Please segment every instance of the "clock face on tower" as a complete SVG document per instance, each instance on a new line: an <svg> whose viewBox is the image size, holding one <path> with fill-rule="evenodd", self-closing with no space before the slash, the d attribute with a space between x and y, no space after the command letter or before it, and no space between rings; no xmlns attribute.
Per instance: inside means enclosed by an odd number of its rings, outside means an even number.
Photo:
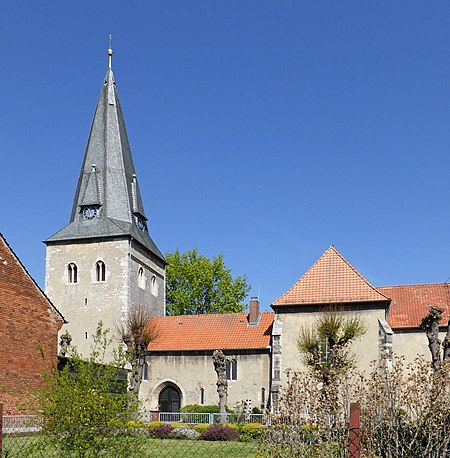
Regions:
<svg viewBox="0 0 450 458"><path fill-rule="evenodd" d="M146 227L145 220L142 218L138 216L135 216L135 219L136 225L141 231L145 231Z"/></svg>
<svg viewBox="0 0 450 458"><path fill-rule="evenodd" d="M97 208L89 207L85 207L84 209L83 207L82 214L83 220L88 221L95 219L98 215L98 210Z"/></svg>

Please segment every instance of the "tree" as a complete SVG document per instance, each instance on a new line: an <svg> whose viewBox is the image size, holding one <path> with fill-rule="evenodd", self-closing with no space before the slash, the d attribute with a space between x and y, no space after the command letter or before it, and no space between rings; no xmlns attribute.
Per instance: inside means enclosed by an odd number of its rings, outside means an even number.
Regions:
<svg viewBox="0 0 450 458"><path fill-rule="evenodd" d="M352 342L365 334L366 330L361 318L354 316L345 316L343 312L330 309L319 316L313 327L302 327L297 343L297 346L301 354L302 361L325 386L330 384L338 377L345 374L353 365L354 358L349 349Z"/></svg>
<svg viewBox="0 0 450 458"><path fill-rule="evenodd" d="M226 423L226 408L228 389L228 383L226 377L226 358L221 350L215 350L213 354L213 360L214 368L217 374L218 379L216 384L219 399L219 403L220 423Z"/></svg>
<svg viewBox="0 0 450 458"><path fill-rule="evenodd" d="M430 306L429 312L422 320L420 327L425 330L432 359L432 365L434 370L437 371L441 368L441 362L450 359L450 320L448 323L446 336L442 344L439 338L439 324L444 310L437 307Z"/></svg>
<svg viewBox="0 0 450 458"><path fill-rule="evenodd" d="M168 315L212 314L217 313L232 313L241 312L246 308L242 302L247 295L250 289L245 276L239 276L233 279L230 270L225 267L222 253L211 260L203 255L199 255L196 248L181 254L178 249L173 253L166 253L166 259L168 263L166 271L166 300Z"/></svg>
<svg viewBox="0 0 450 458"><path fill-rule="evenodd" d="M123 350L113 351L114 357L113 363L109 364L104 363L108 347L112 341L107 330L99 323L90 356L86 359L82 358L75 347L69 346L65 365L59 372L56 368L51 372L44 374L45 387L36 394L39 406L39 412L44 418L44 438L56 446L63 456L85 457L104 456L103 453L114 452L114 456L125 456L131 452L130 434L128 426L130 420L136 417L139 410L138 400L127 392L126 386L127 374L124 366L129 363Z"/></svg>
<svg viewBox="0 0 450 458"><path fill-rule="evenodd" d="M129 378L129 391L137 396L142 380L148 344L157 337L157 332L151 320L151 313L149 309L141 305L132 307L128 314L126 321L118 326L118 331L120 339L127 347L128 356L132 369Z"/></svg>

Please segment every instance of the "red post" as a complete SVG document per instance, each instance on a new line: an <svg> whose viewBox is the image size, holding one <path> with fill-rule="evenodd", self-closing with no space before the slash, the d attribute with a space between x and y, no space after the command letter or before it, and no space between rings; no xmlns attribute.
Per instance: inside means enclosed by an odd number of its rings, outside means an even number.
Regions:
<svg viewBox="0 0 450 458"><path fill-rule="evenodd" d="M3 405L4 404L0 403L0 457L2 457L2 446L3 428Z"/></svg>
<svg viewBox="0 0 450 458"><path fill-rule="evenodd" d="M349 437L349 454L350 458L360 458L361 449L360 442L360 408L358 403L351 403L350 408L350 414Z"/></svg>

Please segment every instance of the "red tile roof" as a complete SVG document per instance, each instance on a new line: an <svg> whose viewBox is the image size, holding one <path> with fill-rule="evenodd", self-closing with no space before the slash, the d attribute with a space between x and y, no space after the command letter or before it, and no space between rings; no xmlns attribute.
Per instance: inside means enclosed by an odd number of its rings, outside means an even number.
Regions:
<svg viewBox="0 0 450 458"><path fill-rule="evenodd" d="M157 317L152 319L158 337L148 345L148 351L166 351L232 349L257 349L269 347L274 313L270 312L263 312L258 326L248 326L248 313L231 314L191 315L164 317Z"/></svg>
<svg viewBox="0 0 450 458"><path fill-rule="evenodd" d="M333 304L363 302L388 301L387 297L374 287L332 246L328 249L304 275L283 295L272 304L273 307L288 305Z"/></svg>
<svg viewBox="0 0 450 458"><path fill-rule="evenodd" d="M388 320L389 325L395 330L397 328L417 328L421 322L422 318L427 315L430 305L444 309L444 312L442 316L441 325L446 325L450 317L450 284L444 284L427 284L377 287L377 289L385 295L391 298Z"/></svg>

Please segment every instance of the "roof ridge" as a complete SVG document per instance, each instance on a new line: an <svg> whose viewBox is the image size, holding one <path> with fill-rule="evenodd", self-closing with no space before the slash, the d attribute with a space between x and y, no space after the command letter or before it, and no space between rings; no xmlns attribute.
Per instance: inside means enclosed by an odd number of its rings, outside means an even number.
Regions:
<svg viewBox="0 0 450 458"><path fill-rule="evenodd" d="M401 285L391 285L377 286L377 288L399 288L417 286L450 286L450 282L444 282L440 283L416 283Z"/></svg>
<svg viewBox="0 0 450 458"><path fill-rule="evenodd" d="M388 300L389 300L389 298L383 294L366 279L352 264L343 257L340 252L339 252L332 246L333 249L338 256L356 273L366 284L376 292L383 296L384 297Z"/></svg>
<svg viewBox="0 0 450 458"><path fill-rule="evenodd" d="M220 313L210 314L206 313L202 314L191 314L179 315L157 316L151 318L154 319L166 319L173 318L171 319L180 318L187 318L196 319L202 317L222 317L239 316L243 316L247 317L249 314L249 312L235 312L233 313ZM264 311L259 313L264 315L271 314L275 313L271 311Z"/></svg>

